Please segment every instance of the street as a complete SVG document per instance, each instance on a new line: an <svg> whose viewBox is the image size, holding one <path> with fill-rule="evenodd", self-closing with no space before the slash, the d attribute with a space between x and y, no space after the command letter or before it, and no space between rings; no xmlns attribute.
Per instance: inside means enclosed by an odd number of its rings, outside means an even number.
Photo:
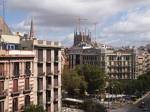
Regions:
<svg viewBox="0 0 150 112"><path fill-rule="evenodd" d="M150 94L141 101L137 104L133 105L135 104L125 106L125 107L113 110L109 111L112 112L150 112ZM145 103L145 107L148 109L144 111L144 108L139 108L138 106L143 100Z"/></svg>

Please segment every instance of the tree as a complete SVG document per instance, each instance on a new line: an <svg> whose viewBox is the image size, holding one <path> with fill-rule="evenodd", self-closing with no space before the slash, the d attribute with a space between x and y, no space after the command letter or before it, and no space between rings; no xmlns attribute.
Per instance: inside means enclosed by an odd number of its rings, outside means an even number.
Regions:
<svg viewBox="0 0 150 112"><path fill-rule="evenodd" d="M24 112L47 112L45 111L44 110L43 106L37 105L31 105L27 107L24 109Z"/></svg>
<svg viewBox="0 0 150 112"><path fill-rule="evenodd" d="M66 70L62 76L62 79L63 89L69 93L67 94L72 96L78 93L77 92L76 90L80 90L78 91L82 94L84 94L85 91L87 87L87 83L85 81L84 77L78 74L76 71L72 70L68 71L70 70Z"/></svg>
<svg viewBox="0 0 150 112"><path fill-rule="evenodd" d="M84 76L85 80L87 83L87 92L92 94L96 92L94 91L100 91L104 89L105 85L105 74L103 70L96 66L88 65L82 65L81 67L81 65L76 68L77 73L81 75L82 76Z"/></svg>
<svg viewBox="0 0 150 112"><path fill-rule="evenodd" d="M124 91L124 86L120 81L114 80L110 82L107 88L107 91L112 94L122 94Z"/></svg>
<svg viewBox="0 0 150 112"><path fill-rule="evenodd" d="M106 112L106 108L102 105L99 103L92 100L86 100L85 102L84 100L83 109L84 111L87 112Z"/></svg>

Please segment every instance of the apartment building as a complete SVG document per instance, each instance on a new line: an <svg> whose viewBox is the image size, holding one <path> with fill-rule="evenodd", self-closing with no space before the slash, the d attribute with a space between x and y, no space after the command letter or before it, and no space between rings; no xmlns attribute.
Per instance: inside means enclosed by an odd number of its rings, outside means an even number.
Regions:
<svg viewBox="0 0 150 112"><path fill-rule="evenodd" d="M34 57L34 53L33 51L29 51L11 50L0 50L0 112L21 112L24 108L32 103L33 103L34 99L33 87L34 85L33 72L33 66L32 68Z"/></svg>
<svg viewBox="0 0 150 112"><path fill-rule="evenodd" d="M91 41L86 42L84 38L84 41L82 38L87 36L81 36L79 35L77 36L78 33L75 33L74 40L75 41L73 46L69 49L69 67L70 69L74 69L77 65L82 65L87 64L97 66L99 67L106 72L106 73L110 78L119 79L135 79L136 77L136 55L134 51L135 50L131 48L125 49L115 49L108 47L103 47ZM81 40L82 41L77 41L77 40ZM87 37L90 38L92 37ZM84 32L83 34L85 34ZM79 39L76 39L77 38ZM78 44L75 44L76 43Z"/></svg>
<svg viewBox="0 0 150 112"><path fill-rule="evenodd" d="M26 33L24 36L16 35L12 35L10 29L7 29L8 33L3 31L4 26L0 26L1 34L0 35L0 112L21 112L24 108L25 107L31 105L29 104L42 105L47 112L60 112L61 110L61 44L58 42L54 42L42 40L37 40L34 36L34 32L33 21L31 21L31 27L29 35L29 37ZM0 21L0 25L1 25L1 19ZM4 27L8 28L8 26Z"/></svg>
<svg viewBox="0 0 150 112"><path fill-rule="evenodd" d="M32 39L32 38L30 39L23 39L21 42L22 49L26 49L30 50L30 49L34 51L35 55L34 62L34 73L35 77L34 82L35 86L34 87L34 104L39 104L43 106L47 111L48 112L60 112L61 110L61 45L59 42L55 42L40 40Z"/></svg>
<svg viewBox="0 0 150 112"><path fill-rule="evenodd" d="M136 55L134 51L134 49L122 49L120 50L114 50L111 52L106 54L106 72L110 78L119 79L136 79L137 75L136 77Z"/></svg>

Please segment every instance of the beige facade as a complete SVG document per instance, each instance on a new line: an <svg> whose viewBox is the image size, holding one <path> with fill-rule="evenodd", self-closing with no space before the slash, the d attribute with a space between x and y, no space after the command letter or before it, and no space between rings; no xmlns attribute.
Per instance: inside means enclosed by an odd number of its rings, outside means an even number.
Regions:
<svg viewBox="0 0 150 112"><path fill-rule="evenodd" d="M110 78L121 79L134 79L137 77L136 74L136 56L134 52L132 50L130 51L123 50L123 51L116 50L112 50L105 48L92 48L71 47L69 53L69 68L73 69L78 65L87 64L97 66L104 70L106 73Z"/></svg>
<svg viewBox="0 0 150 112"><path fill-rule="evenodd" d="M136 74L136 56L134 52L132 51L115 51L111 53L107 53L106 58L106 68L107 66L106 73L111 77L109 78L120 79L135 79L137 77Z"/></svg>
<svg viewBox="0 0 150 112"><path fill-rule="evenodd" d="M34 94L33 89L34 83L33 68L34 52L32 51L22 51L16 50L10 51L0 50L0 112L20 112L26 106L30 105L34 100Z"/></svg>
<svg viewBox="0 0 150 112"><path fill-rule="evenodd" d="M30 49L34 50L35 55L36 53L34 60L34 76L35 74L34 84L37 86L34 86L34 103L42 105L47 111L48 112L61 112L61 44L57 42L46 41L40 40L25 39L21 41L22 50L23 49Z"/></svg>
<svg viewBox="0 0 150 112"><path fill-rule="evenodd" d="M137 74L140 75L141 75L150 71L150 53L146 51L142 51L144 52L137 54Z"/></svg>

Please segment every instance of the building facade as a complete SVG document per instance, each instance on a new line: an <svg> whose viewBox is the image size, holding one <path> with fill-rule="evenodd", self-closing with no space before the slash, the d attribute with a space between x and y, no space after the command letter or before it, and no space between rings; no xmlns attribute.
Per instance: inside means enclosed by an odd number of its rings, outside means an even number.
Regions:
<svg viewBox="0 0 150 112"><path fill-rule="evenodd" d="M22 36L19 35L19 32L16 36L9 33L9 35L5 34L4 32L0 34L0 112L19 112L23 111L25 107L29 106L31 104L40 105L48 112L61 112L61 57L61 45L59 42L55 42L42 40L38 40L34 37L33 20L31 23L30 36L26 35ZM10 31L9 28L8 31Z"/></svg>
<svg viewBox="0 0 150 112"><path fill-rule="evenodd" d="M77 65L82 65L87 64L97 66L99 67L106 72L106 73L110 78L121 79L134 79L137 77L136 72L136 54L132 48L124 49L115 49L107 47L98 46L98 45L91 41L85 42L87 41L78 41L78 43L76 42L74 42L74 44L69 50L69 67L70 69L74 69ZM85 36L83 36L78 35L78 39L81 40ZM74 37L75 39L73 40L76 41L77 36L76 38L77 32ZM75 44L76 43L78 44Z"/></svg>
<svg viewBox="0 0 150 112"><path fill-rule="evenodd" d="M31 49L33 50L35 54L34 63L34 72L35 78L34 82L35 86L34 91L34 104L38 104L43 106L47 111L48 112L60 112L61 110L61 44L58 42L54 42L41 40L29 39L23 39L21 42L22 49Z"/></svg>
<svg viewBox="0 0 150 112"><path fill-rule="evenodd" d="M34 84L33 71L33 67L34 53L33 51L29 51L11 50L0 50L0 112L19 112L23 110L24 108L25 107L31 104L34 100L34 95L33 88Z"/></svg>
<svg viewBox="0 0 150 112"><path fill-rule="evenodd" d="M130 49L131 50L117 50L116 52L116 50L110 53L107 53L106 56L106 72L110 78L119 79L135 79L137 78L136 69L136 53L135 55L134 50Z"/></svg>

